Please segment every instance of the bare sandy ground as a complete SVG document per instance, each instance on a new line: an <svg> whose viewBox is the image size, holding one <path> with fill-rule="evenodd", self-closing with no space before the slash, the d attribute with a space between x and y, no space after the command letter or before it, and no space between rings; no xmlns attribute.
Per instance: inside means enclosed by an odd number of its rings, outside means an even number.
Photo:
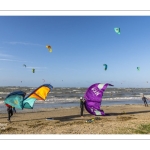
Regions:
<svg viewBox="0 0 150 150"><path fill-rule="evenodd" d="M41 109L40 111L36 112L23 112L14 114L11 119L11 123L10 124L7 120L7 110L5 114L0 114L0 134L131 134L136 133L135 130L137 130L141 124L150 124L150 107L146 107L143 105L123 105L119 106L104 106L100 107L104 110L104 112L108 114L109 115L105 116L96 117L90 114L85 110L84 111L84 118L80 117L80 107L70 108L47 109ZM85 122L89 119L93 119L91 118L95 118L94 122L89 123ZM46 118L53 118L53 120L46 120Z"/></svg>

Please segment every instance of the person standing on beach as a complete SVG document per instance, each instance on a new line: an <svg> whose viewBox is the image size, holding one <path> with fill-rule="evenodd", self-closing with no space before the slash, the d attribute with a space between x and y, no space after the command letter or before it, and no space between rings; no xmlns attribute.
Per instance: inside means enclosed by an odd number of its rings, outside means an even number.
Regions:
<svg viewBox="0 0 150 150"><path fill-rule="evenodd" d="M148 107L148 104L146 100L148 100L144 95L143 93L142 99L145 105L145 107Z"/></svg>
<svg viewBox="0 0 150 150"><path fill-rule="evenodd" d="M81 114L80 112L81 116L82 117L83 117L84 105L85 100L81 97L80 98L80 104Z"/></svg>
<svg viewBox="0 0 150 150"><path fill-rule="evenodd" d="M4 104L7 106L8 118L7 120L10 122L12 121L10 119L13 115L13 110L11 105L7 104Z"/></svg>

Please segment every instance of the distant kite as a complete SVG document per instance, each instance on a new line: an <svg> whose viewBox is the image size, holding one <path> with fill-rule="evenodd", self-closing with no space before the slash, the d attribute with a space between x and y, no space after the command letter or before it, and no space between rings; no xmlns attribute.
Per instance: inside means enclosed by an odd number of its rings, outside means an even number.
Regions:
<svg viewBox="0 0 150 150"><path fill-rule="evenodd" d="M32 72L35 73L35 69L32 69Z"/></svg>
<svg viewBox="0 0 150 150"><path fill-rule="evenodd" d="M48 52L52 52L52 47L49 45L46 46L46 48L50 51Z"/></svg>
<svg viewBox="0 0 150 150"><path fill-rule="evenodd" d="M118 34L120 34L120 28L114 28L115 32Z"/></svg>
<svg viewBox="0 0 150 150"><path fill-rule="evenodd" d="M107 70L107 64L103 64L104 67L105 65L105 68L103 69Z"/></svg>
<svg viewBox="0 0 150 150"><path fill-rule="evenodd" d="M140 69L140 67L137 67L138 72Z"/></svg>
<svg viewBox="0 0 150 150"><path fill-rule="evenodd" d="M24 67L27 67L25 66L27 65L23 64Z"/></svg>

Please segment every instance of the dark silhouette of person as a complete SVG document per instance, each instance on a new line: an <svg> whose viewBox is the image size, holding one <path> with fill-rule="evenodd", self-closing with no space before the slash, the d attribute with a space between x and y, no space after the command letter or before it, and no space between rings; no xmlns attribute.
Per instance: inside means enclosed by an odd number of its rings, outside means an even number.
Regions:
<svg viewBox="0 0 150 150"><path fill-rule="evenodd" d="M81 117L83 117L84 105L85 100L81 97L80 98L80 109L81 109L80 113Z"/></svg>
<svg viewBox="0 0 150 150"><path fill-rule="evenodd" d="M147 100L148 100L144 95L143 93L142 99L145 105L145 107L149 107L148 106Z"/></svg>
<svg viewBox="0 0 150 150"><path fill-rule="evenodd" d="M13 115L13 110L11 105L7 104L4 104L7 106L8 118L7 120L10 122L12 121L10 119Z"/></svg>

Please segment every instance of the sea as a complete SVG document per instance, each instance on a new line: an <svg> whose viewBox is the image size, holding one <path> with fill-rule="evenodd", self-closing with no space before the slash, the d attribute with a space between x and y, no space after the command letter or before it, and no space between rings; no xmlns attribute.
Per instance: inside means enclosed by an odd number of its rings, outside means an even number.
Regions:
<svg viewBox="0 0 150 150"><path fill-rule="evenodd" d="M45 101L42 101L36 100L33 109L30 109L16 110L22 112L27 111L31 112L32 111L36 111L47 108L49 109L50 108L54 109L63 108L80 107L80 100L79 102L80 97L83 97L87 89L88 88L79 87L75 87L69 88L56 87L58 88L53 88L53 89L48 95ZM101 106L123 105L142 104L143 104L142 98L141 97L143 93L147 98L150 97L150 88L107 88L104 93L102 100ZM6 113L6 107L4 103L4 100L6 96L12 92L21 90L22 91L26 92L26 96L36 89L35 87L17 87L13 86L15 87L0 87L0 113ZM150 102L149 100L148 103Z"/></svg>

